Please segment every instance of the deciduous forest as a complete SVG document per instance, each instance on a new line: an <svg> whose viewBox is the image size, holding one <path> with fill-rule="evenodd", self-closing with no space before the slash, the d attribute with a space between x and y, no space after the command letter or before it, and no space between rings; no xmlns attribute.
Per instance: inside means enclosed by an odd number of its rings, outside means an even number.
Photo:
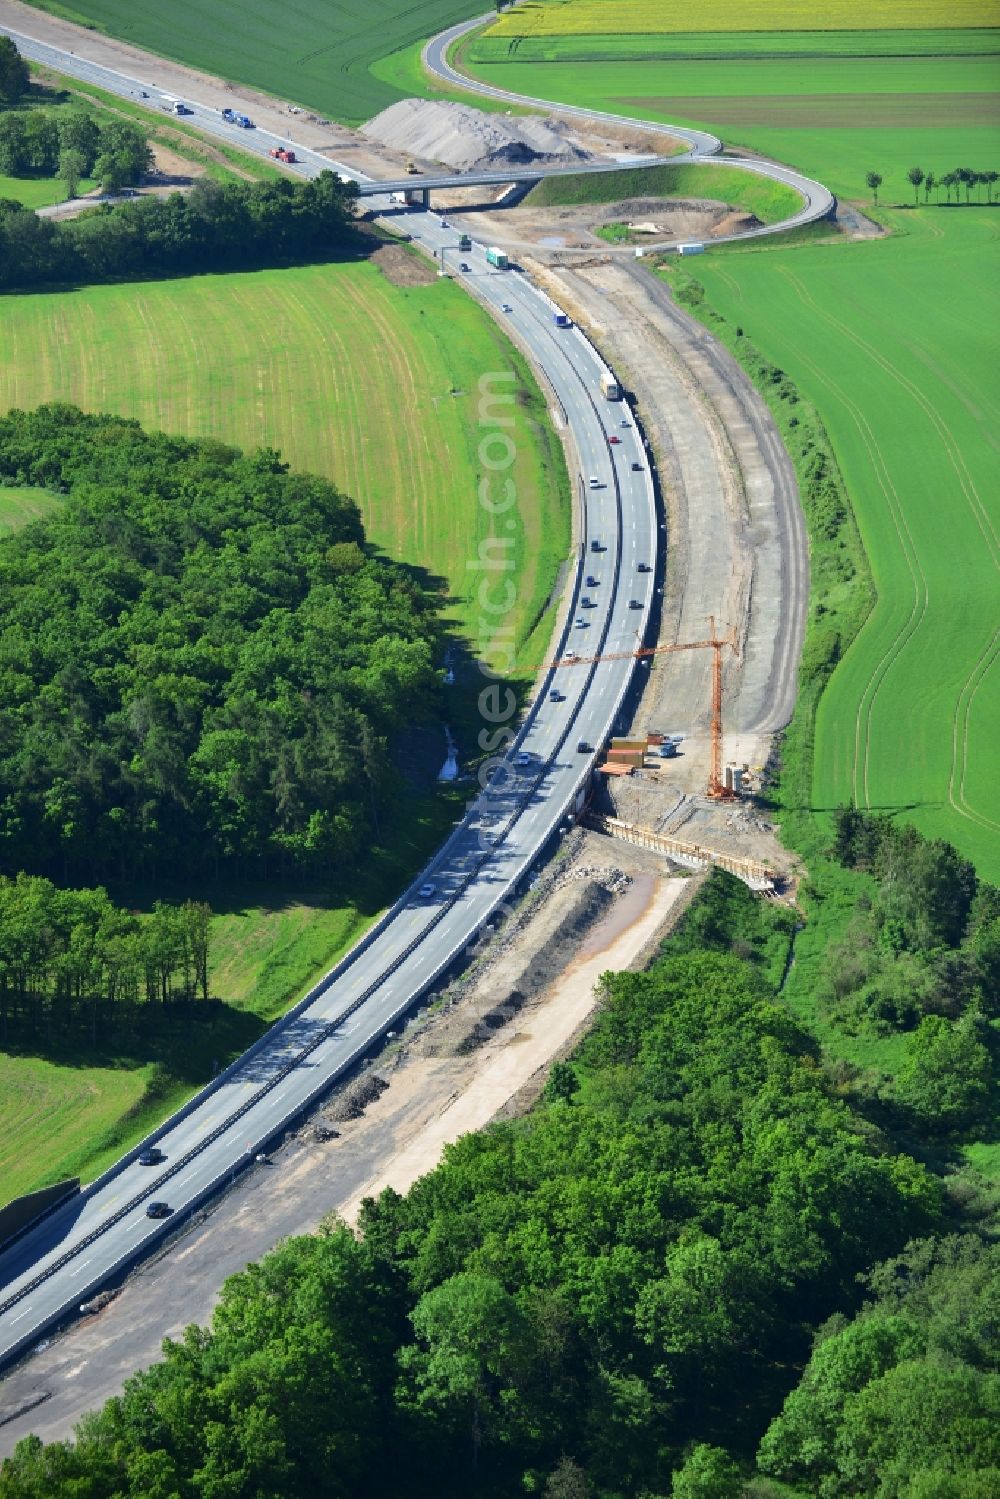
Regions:
<svg viewBox="0 0 1000 1499"><path fill-rule="evenodd" d="M434 711L440 636L435 599L422 591L408 571L375 554L367 544L357 506L323 478L291 473L272 450L246 455L217 443L146 434L135 423L59 406L0 418L0 482L34 485L66 493L64 508L0 542L0 859L5 867L78 884L205 870L277 878L333 862L344 870L362 857L393 794L392 738Z"/></svg>

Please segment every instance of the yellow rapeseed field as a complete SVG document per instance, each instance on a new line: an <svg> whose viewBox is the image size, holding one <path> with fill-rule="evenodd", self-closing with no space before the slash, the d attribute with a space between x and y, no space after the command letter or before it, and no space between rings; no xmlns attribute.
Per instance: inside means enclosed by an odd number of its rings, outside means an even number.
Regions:
<svg viewBox="0 0 1000 1499"><path fill-rule="evenodd" d="M639 35L700 32L854 30L994 27L1000 24L1000 7L995 0L884 0L875 8L869 0L828 0L820 7L815 0L750 0L738 7L729 0L705 0L694 9L689 0L531 0L502 15L486 34L490 36Z"/></svg>

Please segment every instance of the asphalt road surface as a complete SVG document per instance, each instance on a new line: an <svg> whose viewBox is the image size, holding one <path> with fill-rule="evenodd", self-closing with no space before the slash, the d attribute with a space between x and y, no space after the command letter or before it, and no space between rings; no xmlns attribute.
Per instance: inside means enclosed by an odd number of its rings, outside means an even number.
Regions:
<svg viewBox="0 0 1000 1499"><path fill-rule="evenodd" d="M493 778L438 855L370 934L249 1052L146 1142L163 1151L163 1163L145 1168L136 1162L139 1146L89 1188L54 1212L0 1255L0 1364L18 1357L104 1283L148 1251L177 1220L229 1180L379 1039L479 935L523 880L580 795L601 744L612 730L638 664L629 654L645 637L652 601L656 561L658 534L651 476L645 451L623 403L604 399L599 386L607 366L578 329L556 327L552 302L517 272L489 268L482 245L460 254L457 233L433 211L399 208L377 195L370 203L448 267L526 349L554 394L579 456L580 547L573 584L574 601L559 654L620 654L620 658L566 666L548 674L531 711ZM23 55L150 106L171 107L172 99L125 75L11 32ZM490 497L497 510L497 543L469 563L480 572L482 606L499 618L517 582L505 558L502 474ZM191 101L187 122L264 156L282 139L225 123L217 111ZM483 434L500 470L505 437L501 386L494 385L484 403ZM308 177L331 167L359 181L357 172L297 145L297 170ZM696 154L719 149L714 137L686 133ZM153 1200L167 1203L170 1217L150 1219L146 1209ZM804 179L777 167L771 171L798 186ZM444 38L435 46L443 64Z"/></svg>

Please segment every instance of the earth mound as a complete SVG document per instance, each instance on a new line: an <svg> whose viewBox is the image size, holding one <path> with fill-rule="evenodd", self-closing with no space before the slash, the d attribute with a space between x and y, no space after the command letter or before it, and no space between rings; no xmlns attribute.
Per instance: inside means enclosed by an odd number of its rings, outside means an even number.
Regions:
<svg viewBox="0 0 1000 1499"><path fill-rule="evenodd" d="M539 163L573 165L591 160L593 155L570 138L568 128L560 122L549 122L538 117L489 114L459 103L413 99L402 100L386 109L362 127L362 134L391 149L442 164L457 171Z"/></svg>

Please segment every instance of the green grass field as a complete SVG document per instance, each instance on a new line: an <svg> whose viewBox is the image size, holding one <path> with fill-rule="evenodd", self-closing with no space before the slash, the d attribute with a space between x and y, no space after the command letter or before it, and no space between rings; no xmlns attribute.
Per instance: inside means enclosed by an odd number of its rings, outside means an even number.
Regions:
<svg viewBox="0 0 1000 1499"><path fill-rule="evenodd" d="M14 530L57 509L62 502L59 496L47 490L39 488L14 488L0 487L0 534Z"/></svg>
<svg viewBox="0 0 1000 1499"><path fill-rule="evenodd" d="M795 58L800 62L818 59L877 56L887 58L995 53L1000 45L998 31L984 28L959 30L806 31L774 31L664 32L656 35L628 33L505 35L483 30L468 45L466 59L475 64L533 63L550 62L579 64L664 61L674 64L687 61Z"/></svg>
<svg viewBox="0 0 1000 1499"><path fill-rule="evenodd" d="M585 203L602 204L630 197L707 198L730 203L756 215L762 223L774 223L795 213L803 204L800 195L781 183L725 166L680 165L640 168L607 175L599 174L568 175L546 179L530 190L525 204L540 207Z"/></svg>
<svg viewBox="0 0 1000 1499"><path fill-rule="evenodd" d="M403 97L405 93L375 74L373 66L403 48L477 12L477 0L429 0L417 7L400 0L301 0L295 6L278 12L265 0L177 0L166 7L155 0L77 0L72 4L40 2L39 7L231 81L252 85L346 123L359 124Z"/></svg>
<svg viewBox="0 0 1000 1499"><path fill-rule="evenodd" d="M0 175L0 199L6 198L19 202L29 209L37 209L66 201L66 192L64 184L56 178L23 178ZM92 190L95 185L90 179L82 179L79 185L79 195L83 195Z"/></svg>

